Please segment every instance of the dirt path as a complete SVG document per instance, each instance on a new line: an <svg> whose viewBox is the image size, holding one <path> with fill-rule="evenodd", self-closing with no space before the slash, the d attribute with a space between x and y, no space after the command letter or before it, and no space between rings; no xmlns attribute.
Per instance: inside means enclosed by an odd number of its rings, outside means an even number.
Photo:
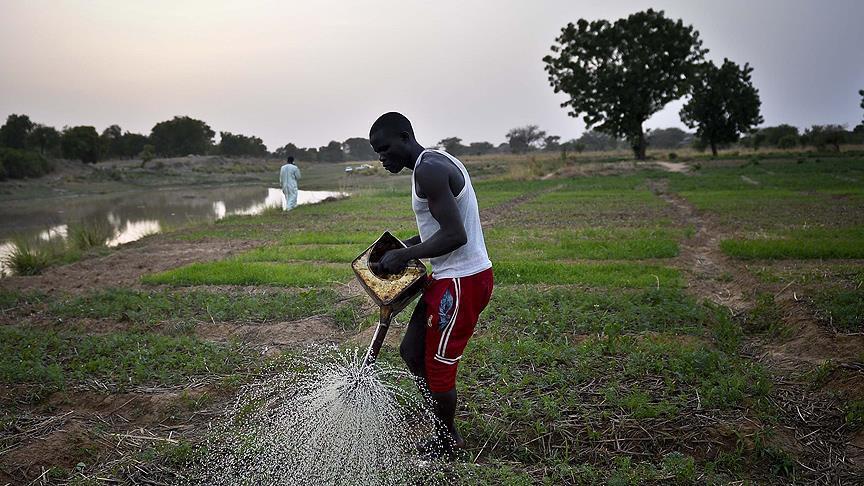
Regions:
<svg viewBox="0 0 864 486"><path fill-rule="evenodd" d="M140 277L145 274L162 271L195 262L218 260L260 245L258 241L220 240L210 240L191 242L170 240L162 236L156 236L125 245L106 256L89 258L67 265L51 267L38 276L15 276L3 278L0 282L0 287L19 290L37 289L49 293L57 291L72 293L78 293L98 288L113 287L140 287Z"/></svg>
<svg viewBox="0 0 864 486"><path fill-rule="evenodd" d="M481 212L481 223L484 228L492 227L502 217L511 212L519 206L540 196L540 195L555 191L562 188L562 185L556 185L542 190L531 193L521 195L489 209Z"/></svg>
<svg viewBox="0 0 864 486"><path fill-rule="evenodd" d="M844 406L832 391L852 399L864 399L864 365L860 361L864 347L864 336L837 334L818 321L811 310L795 299L791 284L779 289L760 281L750 273L746 265L726 257L718 246L725 233L723 229L681 197L668 191L667 181L652 181L651 189L675 209L679 222L695 227L695 235L681 243L681 253L676 260L679 267L688 275L689 291L697 296L728 307L736 318L740 318L756 305L755 297L762 292L773 295L788 336L776 337L761 335L747 338L742 353L764 364L775 377L776 406L781 410L783 426L773 430L788 448L811 465L798 462L800 466L820 474L820 480L837 484L838 474L864 475L864 430L849 434L844 423ZM815 385L808 381L807 373L824 366L831 362L827 376ZM810 466L823 467L824 471L816 471Z"/></svg>
<svg viewBox="0 0 864 486"><path fill-rule="evenodd" d="M659 166L663 169L669 172L678 173L685 173L690 171L690 167L685 163L672 162L662 161L655 161L654 163Z"/></svg>

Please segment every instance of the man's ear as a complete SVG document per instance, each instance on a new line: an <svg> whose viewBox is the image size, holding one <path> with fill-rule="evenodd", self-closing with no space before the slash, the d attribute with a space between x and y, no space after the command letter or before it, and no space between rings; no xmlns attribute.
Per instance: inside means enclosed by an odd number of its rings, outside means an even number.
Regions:
<svg viewBox="0 0 864 486"><path fill-rule="evenodd" d="M407 142L410 140L410 136L409 132L405 131L401 131L403 132L400 132L400 138L403 142Z"/></svg>

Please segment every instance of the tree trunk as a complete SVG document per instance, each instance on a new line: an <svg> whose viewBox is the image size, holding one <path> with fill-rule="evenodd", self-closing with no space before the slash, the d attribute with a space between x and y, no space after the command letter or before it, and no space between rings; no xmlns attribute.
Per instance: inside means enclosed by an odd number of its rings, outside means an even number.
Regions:
<svg viewBox="0 0 864 486"><path fill-rule="evenodd" d="M638 135L631 144L632 149L634 153L635 159L641 161L646 160L646 152L647 144L644 135L640 124L640 126Z"/></svg>
<svg viewBox="0 0 864 486"><path fill-rule="evenodd" d="M716 157L718 155L717 146L715 142L711 140L710 144L712 152L712 156Z"/></svg>

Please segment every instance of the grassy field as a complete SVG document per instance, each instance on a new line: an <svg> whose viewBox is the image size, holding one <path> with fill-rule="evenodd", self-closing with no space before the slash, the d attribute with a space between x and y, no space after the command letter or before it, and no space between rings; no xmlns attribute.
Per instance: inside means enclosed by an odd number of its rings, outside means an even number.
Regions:
<svg viewBox="0 0 864 486"><path fill-rule="evenodd" d="M581 156L570 160L483 157L472 161L488 249L495 268L496 291L460 366L458 421L469 447L452 468L465 484L780 484L824 482L851 484L864 478L864 243L864 157L781 156L713 159L693 155L684 174L662 171L657 166ZM122 482L173 481L182 476L197 444L238 387L263 370L278 353L296 353L305 332L290 329L314 322L317 341L352 346L352 336L370 324L374 310L352 281L348 263L386 229L407 237L415 231L408 188L389 183L380 189L359 189L349 199L300 207L286 215L238 216L152 238L193 247L204 242L256 242L256 246L225 257L144 273L130 287L92 286L71 292L24 283L25 277L0 280L0 376L4 393L0 431L0 484L43 477L47 482L89 484L110 477ZM381 357L399 365L398 348L387 345ZM298 345L273 340L285 333ZM126 399L145 414L124 409Z"/></svg>

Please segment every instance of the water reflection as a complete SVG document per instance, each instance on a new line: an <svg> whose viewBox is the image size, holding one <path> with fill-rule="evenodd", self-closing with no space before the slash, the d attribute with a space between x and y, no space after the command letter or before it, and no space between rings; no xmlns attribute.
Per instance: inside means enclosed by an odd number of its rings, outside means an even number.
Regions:
<svg viewBox="0 0 864 486"><path fill-rule="evenodd" d="M30 201L15 202L0 208L0 272L7 271L5 261L14 248L12 238L19 238L26 241L66 240L69 234L69 225L98 226L109 225L107 246L115 246L134 241L148 235L194 222L213 221L234 215L256 215L268 208L284 208L284 197L280 189L243 186L232 187L161 190L69 198L60 198L34 203ZM331 197L345 197L344 193L329 191L301 191L298 195L298 205L316 203Z"/></svg>

